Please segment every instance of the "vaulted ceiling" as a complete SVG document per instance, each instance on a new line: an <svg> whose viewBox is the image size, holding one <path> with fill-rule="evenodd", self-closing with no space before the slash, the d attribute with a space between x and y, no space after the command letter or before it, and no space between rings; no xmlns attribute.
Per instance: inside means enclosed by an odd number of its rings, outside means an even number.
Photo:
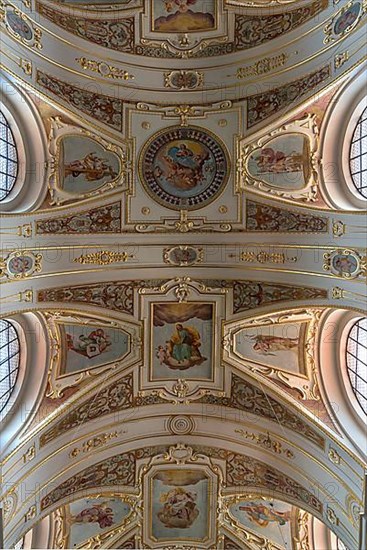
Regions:
<svg viewBox="0 0 367 550"><path fill-rule="evenodd" d="M342 362L346 326L364 315L366 293L365 202L352 191L346 154L351 134L348 122L364 97L366 3L357 1L227 0L126 0L85 2L38 0L0 1L2 98L15 132L23 181L2 205L1 314L18 327L23 352L14 402L3 422L1 449L5 544L27 548L196 548L302 550L330 550L337 537L351 550L360 546L366 452L363 431L347 403Z"/></svg>

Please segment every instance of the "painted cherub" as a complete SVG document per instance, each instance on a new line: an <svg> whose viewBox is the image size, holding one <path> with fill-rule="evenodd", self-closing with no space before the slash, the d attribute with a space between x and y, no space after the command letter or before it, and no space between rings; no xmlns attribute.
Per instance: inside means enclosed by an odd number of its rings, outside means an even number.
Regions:
<svg viewBox="0 0 367 550"><path fill-rule="evenodd" d="M165 349L162 345L159 345L156 352L156 356L159 360L160 365L163 365L165 362L167 358L167 353Z"/></svg>

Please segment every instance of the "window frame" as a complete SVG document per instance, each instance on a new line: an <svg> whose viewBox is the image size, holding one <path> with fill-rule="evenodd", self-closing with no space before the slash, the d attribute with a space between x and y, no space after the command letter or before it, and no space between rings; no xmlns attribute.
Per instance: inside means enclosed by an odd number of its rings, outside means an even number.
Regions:
<svg viewBox="0 0 367 550"><path fill-rule="evenodd" d="M363 413L367 418L367 392L365 396L355 387L352 379L352 375L356 376L362 380L365 384L367 389L367 360L366 363L358 355L355 355L348 349L350 340L353 339L353 341L359 344L359 341L351 337L351 335L356 326L358 326L361 321L365 321L367 325L367 317L361 317L355 321L349 329L346 341L346 345L345 354L346 352L345 363L346 369L350 385L352 389L355 399L359 405ZM358 364L362 364L366 369L365 379L357 373ZM349 357L354 357L355 361L355 371L349 364ZM357 394L360 394L365 401L363 406L360 399L359 399ZM367 326L360 329L367 333ZM367 355L367 347L366 349L366 357Z"/></svg>
<svg viewBox="0 0 367 550"><path fill-rule="evenodd" d="M16 370L15 378L9 390L4 393L0 389L0 416L2 416L5 410L5 415L7 414L9 407L9 403L14 395L20 377L21 357L21 340L15 324L7 319L1 319L1 322L7 323L7 326L2 329L0 327L0 334L5 331L11 329L14 333L17 345L17 350L15 354L17 361L16 368L11 363L11 359L15 356L5 358L7 363L5 367L8 371L5 376L1 378L1 381L11 378L11 375L14 370ZM0 350L7 346L9 352L9 346L14 340L9 341L3 345L0 344ZM3 403L3 399L8 392L9 394L7 398ZM1 360L1 367L3 363Z"/></svg>
<svg viewBox="0 0 367 550"><path fill-rule="evenodd" d="M6 200L16 184L19 177L19 164L18 145L11 126L2 108L0 106L0 126L5 127L7 134L10 134L11 139L10 141L4 137L0 135L0 141L5 144L6 151L6 155L1 154L1 158L6 160L7 167L5 172L0 172L0 202ZM15 175L8 173L8 163L10 162L16 164ZM15 150L13 158L8 154L11 147ZM12 179L10 186L8 182ZM3 180L5 184L3 188ZM3 198L1 196L4 192Z"/></svg>
<svg viewBox="0 0 367 550"><path fill-rule="evenodd" d="M365 186L365 195L359 190L358 186L355 181L354 176L360 172L353 173L351 166L351 154L352 148L354 141L354 137L357 131L358 126L362 121L363 116L367 126L367 96L360 101L354 110L348 125L346 134L346 138L349 139L348 164L349 173L346 179L348 186L354 194L360 200L367 202L367 185ZM365 136L367 142L367 132ZM358 156L362 157L362 154ZM367 157L367 150L366 155ZM367 172L366 177L367 179Z"/></svg>

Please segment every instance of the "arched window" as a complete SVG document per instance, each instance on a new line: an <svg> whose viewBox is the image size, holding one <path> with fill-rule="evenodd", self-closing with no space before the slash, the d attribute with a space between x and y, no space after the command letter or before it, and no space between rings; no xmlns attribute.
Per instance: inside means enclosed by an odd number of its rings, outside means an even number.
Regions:
<svg viewBox="0 0 367 550"><path fill-rule="evenodd" d="M4 200L9 194L13 188L17 178L18 170L18 157L16 145L12 131L3 113L0 110L0 201Z"/></svg>
<svg viewBox="0 0 367 550"><path fill-rule="evenodd" d="M359 403L365 414L367 414L367 318L362 318L355 323L351 329L347 341L347 359L347 370L352 387L357 400Z"/></svg>
<svg viewBox="0 0 367 550"><path fill-rule="evenodd" d="M5 320L0 320L0 414L7 404L10 398L16 382L19 369L19 339L16 331L12 324Z"/></svg>
<svg viewBox="0 0 367 550"><path fill-rule="evenodd" d="M353 182L358 192L365 198L367 198L367 108L365 108L360 117L357 123L352 139L350 151L350 169Z"/></svg>

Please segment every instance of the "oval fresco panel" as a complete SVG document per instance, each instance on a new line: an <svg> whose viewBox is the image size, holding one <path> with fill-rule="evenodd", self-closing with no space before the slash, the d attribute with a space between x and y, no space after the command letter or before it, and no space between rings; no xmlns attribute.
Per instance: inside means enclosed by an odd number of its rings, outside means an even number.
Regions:
<svg viewBox="0 0 367 550"><path fill-rule="evenodd" d="M247 169L250 175L255 179L277 188L287 190L299 190L306 186L310 178L311 173L309 140L306 136L294 133L289 133L277 137L269 141L261 148L256 149L249 157L247 163Z"/></svg>
<svg viewBox="0 0 367 550"><path fill-rule="evenodd" d="M191 210L200 208L208 204L219 196L228 180L229 162L225 147L218 138L207 131L194 127L173 127L160 132L154 135L143 148L139 160L139 167L141 179L150 196L161 204L169 208Z"/></svg>
<svg viewBox="0 0 367 550"><path fill-rule="evenodd" d="M13 11L6 11L6 19L7 23L14 33L25 40L28 41L32 40L33 36L33 32L31 28L25 20L24 20L17 14Z"/></svg>
<svg viewBox="0 0 367 550"><path fill-rule="evenodd" d="M334 24L334 32L336 35L340 35L344 33L348 29L352 27L356 22L360 14L361 10L361 2L356 2L343 12L336 20Z"/></svg>
<svg viewBox="0 0 367 550"><path fill-rule="evenodd" d="M33 269L34 264L34 260L31 256L27 255L23 255L19 256L15 256L10 259L8 263L8 270L11 275L20 275L25 276L31 273Z"/></svg>
<svg viewBox="0 0 367 550"><path fill-rule="evenodd" d="M90 192L116 180L120 171L120 162L116 154L107 150L100 144L90 138L73 135L69 135L62 138L59 143L59 187L69 193L77 195Z"/></svg>
<svg viewBox="0 0 367 550"><path fill-rule="evenodd" d="M333 274L343 277L350 277L354 275L358 272L360 265L359 259L355 256L353 254L343 253L342 254L337 252L338 253L333 254L331 260L331 270Z"/></svg>

